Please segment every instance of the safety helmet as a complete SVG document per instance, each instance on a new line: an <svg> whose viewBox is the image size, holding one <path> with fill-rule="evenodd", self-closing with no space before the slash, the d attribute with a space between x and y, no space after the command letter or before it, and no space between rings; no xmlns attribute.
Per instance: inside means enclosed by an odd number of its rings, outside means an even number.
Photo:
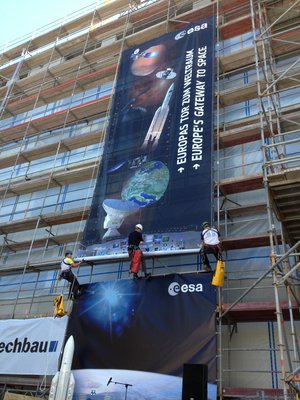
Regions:
<svg viewBox="0 0 300 400"><path fill-rule="evenodd" d="M205 220L202 224L202 228L203 228L207 225L210 225L210 223L206 221Z"/></svg>
<svg viewBox="0 0 300 400"><path fill-rule="evenodd" d="M74 253L70 250L66 250L65 255L66 257L68 254L72 254L71 255Z"/></svg>
<svg viewBox="0 0 300 400"><path fill-rule="evenodd" d="M143 230L143 226L141 224L137 224L134 226L142 231Z"/></svg>

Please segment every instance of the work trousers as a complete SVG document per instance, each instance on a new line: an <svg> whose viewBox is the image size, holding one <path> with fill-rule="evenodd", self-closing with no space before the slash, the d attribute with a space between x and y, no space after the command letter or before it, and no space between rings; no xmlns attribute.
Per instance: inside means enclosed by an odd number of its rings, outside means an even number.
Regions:
<svg viewBox="0 0 300 400"><path fill-rule="evenodd" d="M144 274L146 274L147 273L146 268L146 261L144 256L142 252L141 263L141 269ZM139 248L135 246L128 246L128 254L131 261L135 250L135 249Z"/></svg>
<svg viewBox="0 0 300 400"><path fill-rule="evenodd" d="M207 254L213 254L217 261L222 261L222 249L220 244L214 245L206 245L204 244L201 249L200 251L201 259L202 257L202 262L204 269L206 269L210 270L211 268L209 260L207 256Z"/></svg>
<svg viewBox="0 0 300 400"><path fill-rule="evenodd" d="M70 300L71 296L73 296L75 300L80 294L80 285L77 279L71 270L66 270L68 271L64 271L61 273L61 277L66 280L70 283L69 293L68 297Z"/></svg>

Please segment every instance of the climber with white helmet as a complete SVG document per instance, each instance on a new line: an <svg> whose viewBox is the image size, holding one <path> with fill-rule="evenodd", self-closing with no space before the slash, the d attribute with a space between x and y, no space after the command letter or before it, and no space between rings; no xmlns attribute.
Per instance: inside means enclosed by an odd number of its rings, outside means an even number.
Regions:
<svg viewBox="0 0 300 400"><path fill-rule="evenodd" d="M139 223L135 225L135 229L129 234L128 239L128 251L129 257L131 261L130 268L130 272L133 273L133 279L139 279L138 273L141 265L144 274L146 279L150 279L151 274L146 272L146 264L144 256L142 250L140 249L140 245L143 244L143 235L142 237L143 226Z"/></svg>

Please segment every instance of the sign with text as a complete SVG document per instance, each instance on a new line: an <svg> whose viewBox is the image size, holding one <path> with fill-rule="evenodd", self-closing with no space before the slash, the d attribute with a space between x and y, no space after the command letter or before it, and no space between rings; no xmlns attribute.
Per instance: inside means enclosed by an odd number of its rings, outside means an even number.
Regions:
<svg viewBox="0 0 300 400"><path fill-rule="evenodd" d="M27 375L54 375L58 369L58 362L64 339L65 332L68 320L67 316L62 318L41 318L13 320L6 320L0 321L0 374Z"/></svg>
<svg viewBox="0 0 300 400"><path fill-rule="evenodd" d="M164 250L195 247L199 240L199 232L202 220L211 220L212 210L212 135L214 32L214 19L213 17L188 25L178 31L170 33L123 52L118 75L109 129L104 153L94 194L90 215L86 225L83 241L84 246L100 244L100 254L105 254L105 244L114 241L116 249L120 245L136 223L141 223L148 238L149 245L156 243L156 249L163 245Z"/></svg>

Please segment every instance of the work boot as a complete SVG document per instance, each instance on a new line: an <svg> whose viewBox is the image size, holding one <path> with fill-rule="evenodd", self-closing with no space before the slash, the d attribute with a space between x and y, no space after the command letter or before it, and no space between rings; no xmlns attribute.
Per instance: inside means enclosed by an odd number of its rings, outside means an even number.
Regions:
<svg viewBox="0 0 300 400"><path fill-rule="evenodd" d="M145 278L146 280L150 280L151 276L151 273L145 273Z"/></svg>
<svg viewBox="0 0 300 400"><path fill-rule="evenodd" d="M133 280L137 280L140 279L140 278L137 273L134 273L133 276Z"/></svg>

